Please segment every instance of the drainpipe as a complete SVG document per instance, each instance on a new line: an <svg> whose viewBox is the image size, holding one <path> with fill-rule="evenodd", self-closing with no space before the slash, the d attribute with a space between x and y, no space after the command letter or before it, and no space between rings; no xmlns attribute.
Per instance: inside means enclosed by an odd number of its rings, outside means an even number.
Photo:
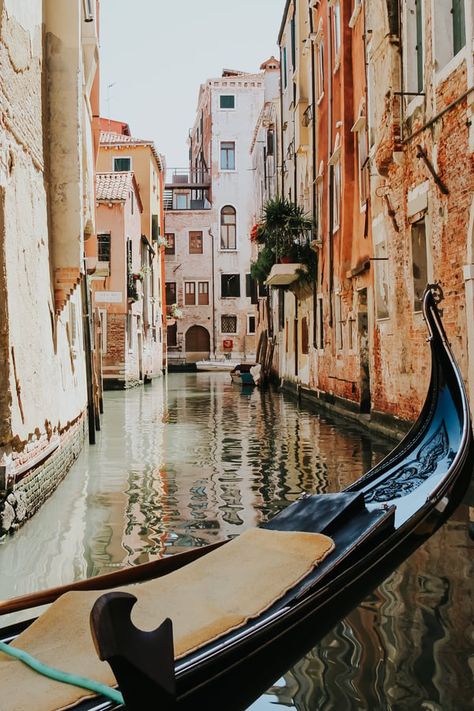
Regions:
<svg viewBox="0 0 474 711"><path fill-rule="evenodd" d="M281 196L284 196L284 152L283 148L284 144L283 115L283 88L284 84L283 75L283 65L281 47L280 48L280 85L279 89L280 107L280 158L281 180Z"/></svg>
<svg viewBox="0 0 474 711"><path fill-rule="evenodd" d="M331 163L329 167L329 186L328 184L329 196L328 204L329 210L329 225L328 248L329 304L329 326L332 327L333 323L333 193L334 167ZM328 35L328 94L329 98L328 107L328 156L331 156L333 143L332 136L333 106L332 77L333 69L332 62L331 8L328 3L327 9Z"/></svg>
<svg viewBox="0 0 474 711"><path fill-rule="evenodd" d="M211 281L212 285L212 324L213 346L213 351L214 361L216 358L216 325L215 302L215 269L214 262L215 258L214 253L215 252L214 247L214 235L209 227L208 233L211 238L211 263L212 277Z"/></svg>
<svg viewBox="0 0 474 711"><path fill-rule="evenodd" d="M313 225L315 225L320 218L317 214L317 189L316 185L317 171L316 121L316 102L315 79L315 61L314 46L311 42L311 89L312 123L311 129L312 139L312 213ZM317 250L315 253L315 279L313 283L313 347L317 348L317 298L319 262L319 254ZM309 26L310 36L314 33L313 13L312 8L308 6L309 18Z"/></svg>

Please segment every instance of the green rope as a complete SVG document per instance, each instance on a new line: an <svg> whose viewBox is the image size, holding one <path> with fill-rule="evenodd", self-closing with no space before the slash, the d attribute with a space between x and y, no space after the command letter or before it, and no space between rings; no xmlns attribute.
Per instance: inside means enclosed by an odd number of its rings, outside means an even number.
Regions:
<svg viewBox="0 0 474 711"><path fill-rule="evenodd" d="M73 674L61 671L46 665L41 662L34 657L22 650L0 641L0 651L10 656L17 658L30 667L41 674L54 680L86 689L102 695L119 704L124 704L124 700L122 694L118 691L102 683Z"/></svg>

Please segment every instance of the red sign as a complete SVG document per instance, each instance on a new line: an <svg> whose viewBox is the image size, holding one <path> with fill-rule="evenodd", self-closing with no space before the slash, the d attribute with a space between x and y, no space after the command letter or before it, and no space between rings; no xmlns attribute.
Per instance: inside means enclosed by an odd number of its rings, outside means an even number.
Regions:
<svg viewBox="0 0 474 711"><path fill-rule="evenodd" d="M232 349L233 347L233 340L231 339L224 339L223 342L223 348L226 349Z"/></svg>

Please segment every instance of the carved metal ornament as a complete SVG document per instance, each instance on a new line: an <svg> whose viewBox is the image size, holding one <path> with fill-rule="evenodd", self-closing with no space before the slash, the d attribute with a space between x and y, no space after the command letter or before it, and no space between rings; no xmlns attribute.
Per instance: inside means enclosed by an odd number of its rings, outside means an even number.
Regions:
<svg viewBox="0 0 474 711"><path fill-rule="evenodd" d="M439 462L449 454L449 440L447 430L443 419L438 429L432 436L425 445L421 447L415 459L403 465L398 473L393 473L386 482L382 482L371 490L365 496L366 503L391 501L411 493L430 477L437 468Z"/></svg>

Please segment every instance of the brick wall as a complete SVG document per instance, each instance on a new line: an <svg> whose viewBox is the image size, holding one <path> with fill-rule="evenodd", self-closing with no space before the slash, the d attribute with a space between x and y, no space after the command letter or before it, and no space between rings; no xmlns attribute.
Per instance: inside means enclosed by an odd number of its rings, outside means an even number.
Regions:
<svg viewBox="0 0 474 711"><path fill-rule="evenodd" d="M12 489L0 497L0 534L10 533L16 530L30 518L53 492L66 475L81 451L87 428L87 422L84 412L76 422L60 433L60 442L58 447L46 460L26 474ZM28 446L22 454L21 463L28 462L28 455L32 456L38 454L38 446L35 442L28 453ZM19 466L19 458L14 465Z"/></svg>

